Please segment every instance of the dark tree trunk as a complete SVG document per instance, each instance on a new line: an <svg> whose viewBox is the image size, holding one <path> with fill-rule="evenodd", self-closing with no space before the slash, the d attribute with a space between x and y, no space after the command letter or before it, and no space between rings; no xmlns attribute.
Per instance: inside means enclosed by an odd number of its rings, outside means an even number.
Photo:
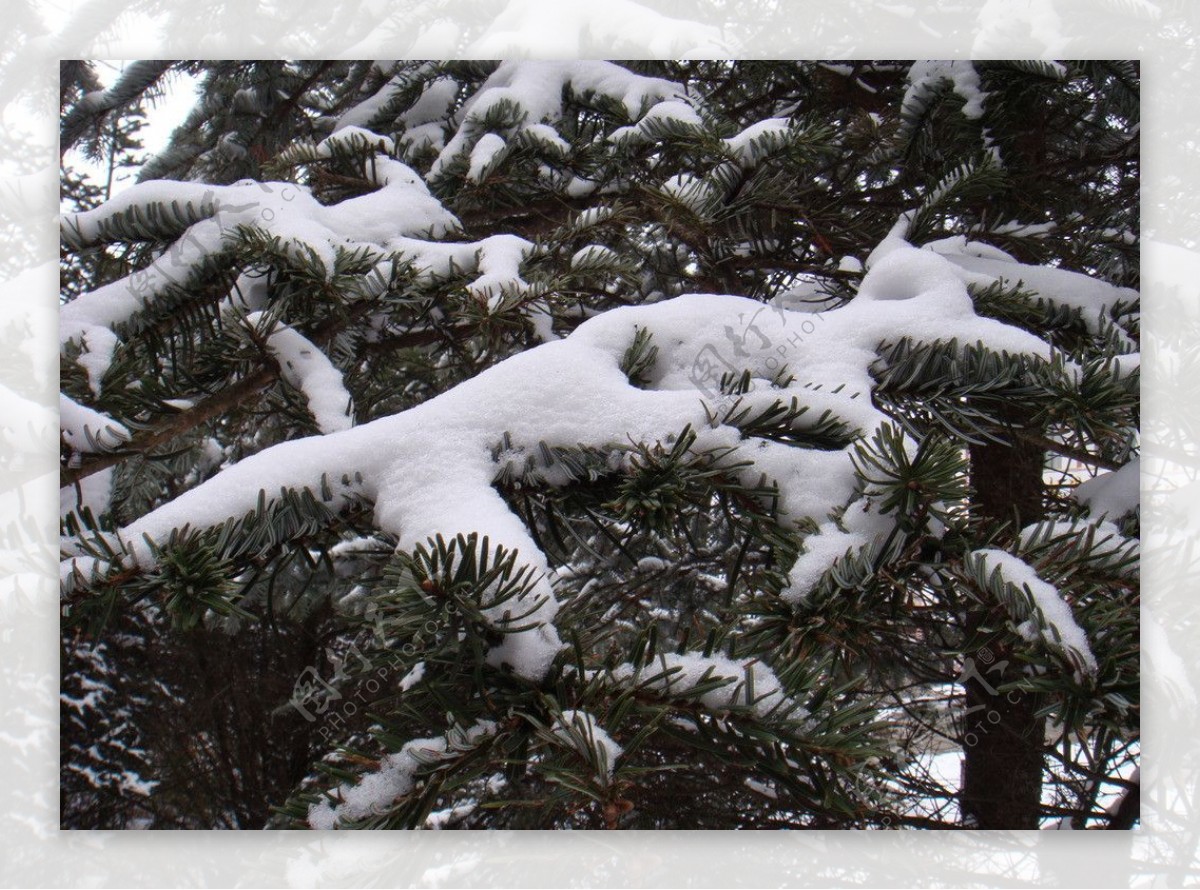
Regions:
<svg viewBox="0 0 1200 890"><path fill-rule="evenodd" d="M964 675L966 706L963 734L964 764L961 803L964 816L981 829L1038 829L1044 758L1045 718L1035 716L1040 703L1032 693L999 690L1018 676L1004 632L989 632L988 628L1003 628L1005 617L1002 607L982 608L968 618L969 637L982 641L967 663ZM970 446L970 458L975 510L981 517L999 522L1010 522L1014 531L1043 517L1043 451L1036 446L1017 440L1012 444L990 443Z"/></svg>

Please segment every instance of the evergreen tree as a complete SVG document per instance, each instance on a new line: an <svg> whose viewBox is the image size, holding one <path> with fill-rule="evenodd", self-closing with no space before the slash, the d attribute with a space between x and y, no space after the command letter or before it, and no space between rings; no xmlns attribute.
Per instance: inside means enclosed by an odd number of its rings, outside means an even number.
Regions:
<svg viewBox="0 0 1200 890"><path fill-rule="evenodd" d="M68 256L104 247L123 262L62 305L64 702L92 689L99 720L64 750L64 775L138 775L138 800L103 778L64 798L64 825L594 828L1129 827L1136 821L1138 737L1138 65L1124 62L304 62L136 62L110 90L87 89L65 105L62 137L67 148L180 69L201 77L198 105L133 188L61 222Z"/></svg>

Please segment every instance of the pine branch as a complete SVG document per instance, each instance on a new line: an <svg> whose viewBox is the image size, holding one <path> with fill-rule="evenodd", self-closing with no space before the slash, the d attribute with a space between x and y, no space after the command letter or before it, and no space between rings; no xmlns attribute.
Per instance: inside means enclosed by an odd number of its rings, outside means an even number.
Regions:
<svg viewBox="0 0 1200 890"><path fill-rule="evenodd" d="M1108 470L1116 470L1121 468L1122 464L1084 450L1075 448L1048 438L1032 430L1018 428L1010 430L1016 437L1030 444L1039 446L1045 450L1066 457L1083 464L1102 468Z"/></svg>

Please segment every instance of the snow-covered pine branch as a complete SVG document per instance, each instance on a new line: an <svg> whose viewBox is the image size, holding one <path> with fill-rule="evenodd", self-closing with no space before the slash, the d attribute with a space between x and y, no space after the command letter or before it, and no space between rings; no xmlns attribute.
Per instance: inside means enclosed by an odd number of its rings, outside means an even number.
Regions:
<svg viewBox="0 0 1200 890"><path fill-rule="evenodd" d="M64 674L114 691L63 725L71 781L64 825L400 827L1034 827L1067 811L1078 826L1109 824L1109 798L1138 760L1138 449L1137 64L1115 63L273 61L142 63L106 94L86 64L68 68L65 118L115 113L131 149L147 88L183 72L198 79L197 104L136 185L103 204L72 174L63 183L82 212L64 215L61 322ZM711 44L714 37L658 15L637 15L663 45ZM517 3L477 45L503 46L506 27L544 9Z"/></svg>

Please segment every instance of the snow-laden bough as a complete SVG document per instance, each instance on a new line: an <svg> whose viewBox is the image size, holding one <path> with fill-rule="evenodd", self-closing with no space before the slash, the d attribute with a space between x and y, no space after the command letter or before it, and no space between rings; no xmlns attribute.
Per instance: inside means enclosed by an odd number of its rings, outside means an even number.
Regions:
<svg viewBox="0 0 1200 890"><path fill-rule="evenodd" d="M859 434L871 435L887 418L871 404L871 370L880 342L896 340L982 342L992 349L1049 358L1051 348L1033 335L975 314L958 265L933 252L894 244L887 254L874 260L857 297L841 308L817 314L777 309L737 296L691 295L652 305L616 309L586 321L567 337L518 354L418 407L356 427L276 445L223 470L218 475L120 530L131 560L144 567L154 564L150 542L165 542L174 529L211 527L254 510L263 491L269 499L287 488L331 495L334 508L364 496L373 502L375 523L408 551L434 537L476 533L518 554L518 563L539 579L528 592L529 628L508 634L489 659L530 680L542 677L562 645L554 622L558 608L546 559L524 524L493 486L498 470L495 445L506 436L513 450L534 451L540 444L609 450L672 440L688 425L697 432L693 451L735 448L748 485L765 475L779 487L778 510L782 523L817 522L823 529L794 567L795 577L809 580L784 592L789 599L803 596L809 583L849 546L866 543L867 530L843 531L833 519L858 494L850 446L834 450L809 449L750 437L722 421L729 398L717 386L721 370L749 371L752 383L741 404L754 412L793 398L818 416L827 411ZM640 329L649 330L660 352L647 378L634 387L621 368L622 357ZM773 383L784 364L792 378L785 386Z"/></svg>

